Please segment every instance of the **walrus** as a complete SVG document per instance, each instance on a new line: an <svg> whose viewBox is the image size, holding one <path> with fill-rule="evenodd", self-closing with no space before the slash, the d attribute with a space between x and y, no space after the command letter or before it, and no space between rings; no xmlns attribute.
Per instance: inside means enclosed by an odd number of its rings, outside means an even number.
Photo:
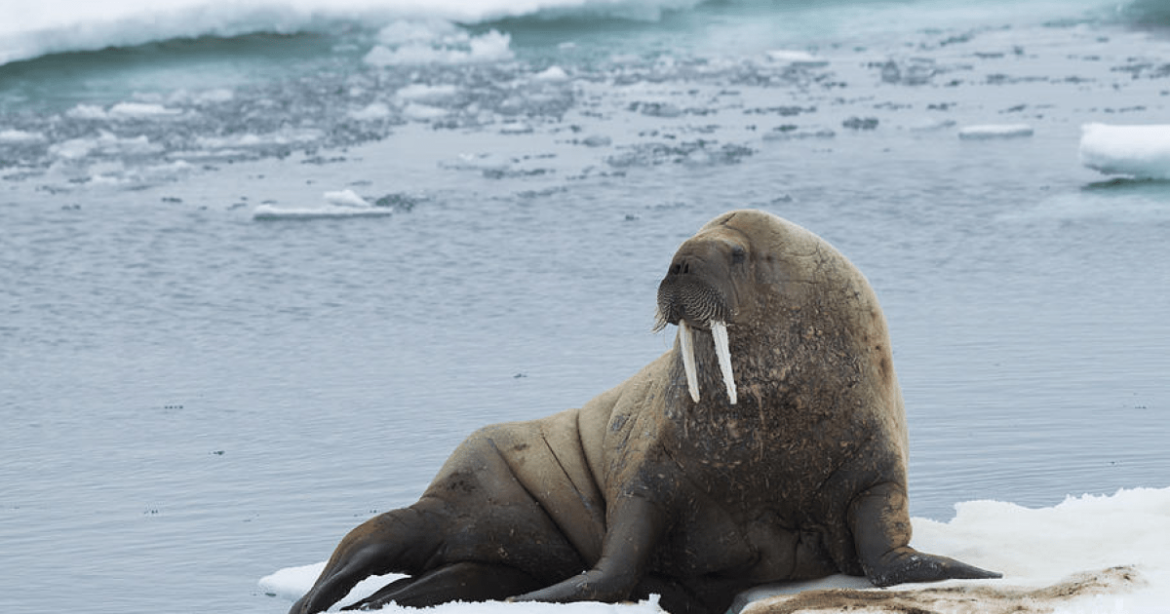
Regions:
<svg viewBox="0 0 1170 614"><path fill-rule="evenodd" d="M406 575L347 608L377 608L387 603L423 607L456 600L620 601L659 594L659 604L671 614L723 614L738 592L759 584L842 573L866 577L876 586L954 579L996 578L1001 574L912 548L907 493L907 427L884 315L866 278L828 242L799 226L763 211L741 210L719 215L679 247L657 292L657 328L678 325L674 347L621 384L583 405L542 419L487 426L460 443L416 504L375 516L345 535L312 588L290 610L295 614L320 612L340 600L363 578L394 572Z"/></svg>

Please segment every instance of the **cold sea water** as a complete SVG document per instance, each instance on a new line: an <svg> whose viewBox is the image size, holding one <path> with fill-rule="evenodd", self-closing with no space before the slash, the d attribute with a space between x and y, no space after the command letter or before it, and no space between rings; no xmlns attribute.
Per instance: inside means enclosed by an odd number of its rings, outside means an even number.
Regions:
<svg viewBox="0 0 1170 614"><path fill-rule="evenodd" d="M7 612L283 612L290 603L262 594L255 581L276 569L324 560L344 532L372 514L412 503L456 444L481 424L533 418L583 404L671 347L674 331L652 334L656 286L678 244L722 210L764 208L809 228L837 246L868 276L884 306L910 422L912 515L947 520L957 502L984 498L1047 507L1071 495L1170 485L1170 183L1100 175L1077 161L1082 123L1170 124L1170 10L1157 1L958 1L488 2L116 2L10 4L0 29L0 608ZM959 138L962 128L1004 125L997 138Z"/></svg>

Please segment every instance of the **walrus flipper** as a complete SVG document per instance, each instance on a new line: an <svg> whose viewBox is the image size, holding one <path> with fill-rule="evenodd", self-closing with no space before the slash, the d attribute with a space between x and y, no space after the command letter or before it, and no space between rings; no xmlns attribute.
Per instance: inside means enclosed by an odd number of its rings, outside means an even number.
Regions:
<svg viewBox="0 0 1170 614"><path fill-rule="evenodd" d="M380 514L366 521L348 533L336 549L312 588L291 607L290 614L311 614L325 610L346 596L354 586L369 576L383 575L391 572L414 573L424 568L424 563L441 544L441 534L434 520L434 501L421 501L414 506Z"/></svg>
<svg viewBox="0 0 1170 614"><path fill-rule="evenodd" d="M627 495L612 504L600 558L592 569L545 588L515 597L514 601L570 602L587 601L618 602L628 599L647 573L651 556L666 533L668 516L662 506L640 495Z"/></svg>
<svg viewBox="0 0 1170 614"><path fill-rule="evenodd" d="M341 609L346 610L365 610L378 609L392 602L405 607L430 607L451 601L473 602L499 600L534 589L541 585L532 576L520 570L506 566L480 563L464 562L444 566L417 577L402 578L386 586L368 597Z"/></svg>
<svg viewBox="0 0 1170 614"><path fill-rule="evenodd" d="M905 493L899 486L887 483L870 489L855 499L849 513L857 553L866 576L875 586L884 587L905 583L931 582L952 579L999 579L1003 574L982 569L951 558L920 552L908 546L911 530Z"/></svg>

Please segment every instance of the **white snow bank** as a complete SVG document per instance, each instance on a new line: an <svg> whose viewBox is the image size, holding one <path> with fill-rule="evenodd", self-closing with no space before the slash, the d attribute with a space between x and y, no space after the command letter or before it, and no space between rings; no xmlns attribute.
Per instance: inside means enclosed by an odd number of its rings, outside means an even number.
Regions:
<svg viewBox="0 0 1170 614"><path fill-rule="evenodd" d="M988 124L986 125L973 125L962 128L959 132L959 138L969 140L978 140L1012 138L1029 137L1033 135L1034 131L1032 127L1026 124Z"/></svg>
<svg viewBox="0 0 1170 614"><path fill-rule="evenodd" d="M1170 125L1111 125L1092 123L1083 126L1079 152L1081 163L1085 166L1108 175L1125 175L1139 179L1170 180Z"/></svg>
<svg viewBox="0 0 1170 614"><path fill-rule="evenodd" d="M253 212L253 220L298 220L388 216L394 213L394 207L373 205L349 189L323 193L325 204L313 207L285 207L269 204L260 204Z"/></svg>
<svg viewBox="0 0 1170 614"><path fill-rule="evenodd" d="M1027 605L1026 611L1054 611L1060 613L1108 612L1114 614L1142 614L1165 613L1170 602L1170 488L1122 490L1112 496L1071 497L1053 507L1034 509L997 501L979 501L957 504L957 516L947 523L915 517L913 545L925 551L949 556L1005 574L1000 580L958 581L927 585L905 585L889 590L874 589L858 578L835 576L820 581L763 587L750 593L754 601L744 614L767 614L770 603L784 602L784 595L768 599L764 596L827 588L857 589L830 597L843 599L859 590L897 597L910 607L932 610L923 603L948 612L1016 611L1016 606ZM448 604L436 607L436 614L482 614L497 611L501 614L532 614L571 607L583 614L648 614L660 611L652 601L635 604ZM302 596L312 585L325 563L285 569L259 580L263 592L292 601ZM360 583L342 603L349 603L389 583L394 578L389 576ZM887 604L877 601L867 604L862 600L845 603L850 612L888 612ZM944 605L937 602L938 589L960 587ZM391 605L383 611L418 612Z"/></svg>

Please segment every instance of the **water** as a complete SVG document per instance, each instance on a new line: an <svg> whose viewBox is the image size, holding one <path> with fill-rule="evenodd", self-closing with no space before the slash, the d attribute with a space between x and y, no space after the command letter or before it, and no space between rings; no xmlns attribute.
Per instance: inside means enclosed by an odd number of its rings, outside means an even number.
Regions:
<svg viewBox="0 0 1170 614"><path fill-rule="evenodd" d="M660 4L630 3L620 17L547 12L501 20L490 2L464 29L444 22L326 19L253 31L256 15L223 22L238 38L173 39L166 31L138 46L24 58L0 66L0 463L0 601L13 613L80 607L91 612L284 611L289 603L259 594L255 581L275 569L323 560L344 532L372 513L411 503L459 440L481 424L536 417L584 403L668 349L670 338L652 334L654 291L676 246L715 214L736 207L763 207L810 228L840 248L868 275L885 308L910 419L912 514L947 519L955 502L987 497L1031 506L1052 505L1067 495L1166 486L1170 355L1170 189L1163 183L1108 179L1077 165L1081 123L1165 123L1170 92L1170 45L1159 3L1017 2L972 9L953 2L839 2L831 3L709 2L659 14ZM256 221L256 208L322 207L323 193L345 189L395 210L382 218ZM970 142L956 138L961 125L1023 122L1036 128L1032 138ZM396 63L408 53L431 55L428 64ZM810 53L813 60L794 63L778 50ZM131 31L109 26L110 42Z"/></svg>

